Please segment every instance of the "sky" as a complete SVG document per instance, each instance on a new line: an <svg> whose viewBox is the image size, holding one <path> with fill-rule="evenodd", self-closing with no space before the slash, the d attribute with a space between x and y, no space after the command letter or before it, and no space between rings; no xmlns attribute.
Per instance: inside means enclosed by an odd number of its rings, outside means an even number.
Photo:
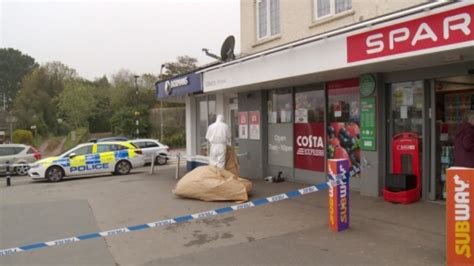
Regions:
<svg viewBox="0 0 474 266"><path fill-rule="evenodd" d="M14 48L33 57L39 63L59 61L77 70L80 76L91 80L104 75L110 76L123 68L138 74L149 73L158 74L162 63L173 61L180 55L187 55L197 58L200 65L214 61L202 52L202 48L207 48L215 54L220 54L221 44L228 35L234 35L236 39L236 55L240 50L240 0L153 0L139 1L109 0L95 1L91 0L71 1L52 0L48 1L33 0L27 1L0 0L0 48Z"/></svg>

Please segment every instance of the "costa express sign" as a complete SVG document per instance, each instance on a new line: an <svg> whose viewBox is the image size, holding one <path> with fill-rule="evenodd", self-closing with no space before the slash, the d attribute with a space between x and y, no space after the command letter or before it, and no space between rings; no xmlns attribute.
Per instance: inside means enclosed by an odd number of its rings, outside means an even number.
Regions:
<svg viewBox="0 0 474 266"><path fill-rule="evenodd" d="M295 168L303 169L321 172L324 172L325 168L325 146L324 142L325 138L324 123L294 123L294 137L295 141L294 146L295 147L294 152L295 152L294 163Z"/></svg>
<svg viewBox="0 0 474 266"><path fill-rule="evenodd" d="M347 62L353 62L415 51L471 41L474 41L474 5L468 5L459 8L428 16L385 27L371 31L347 37Z"/></svg>

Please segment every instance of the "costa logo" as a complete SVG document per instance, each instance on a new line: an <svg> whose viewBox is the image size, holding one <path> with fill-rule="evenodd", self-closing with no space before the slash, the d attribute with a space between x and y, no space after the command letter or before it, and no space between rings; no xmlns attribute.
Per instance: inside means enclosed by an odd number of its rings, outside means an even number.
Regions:
<svg viewBox="0 0 474 266"><path fill-rule="evenodd" d="M298 146L308 148L324 148L324 144L323 139L321 136L315 136L312 135L308 136L298 136L296 140Z"/></svg>
<svg viewBox="0 0 474 266"><path fill-rule="evenodd" d="M445 45L460 43L474 40L474 24L473 20L474 16L474 4L456 9L413 20L382 28L368 32L347 37L347 62L353 62L392 55L437 47Z"/></svg>

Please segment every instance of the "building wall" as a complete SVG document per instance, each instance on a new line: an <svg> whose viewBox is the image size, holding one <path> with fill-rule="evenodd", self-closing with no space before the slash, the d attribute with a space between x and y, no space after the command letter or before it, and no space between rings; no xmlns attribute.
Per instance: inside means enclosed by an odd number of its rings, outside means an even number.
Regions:
<svg viewBox="0 0 474 266"><path fill-rule="evenodd" d="M241 54L246 55L254 53L297 40L322 33L345 26L366 20L392 12L421 4L430 1L422 0L352 0L352 9L328 18L316 21L313 18L313 14L314 0L280 0L280 34L258 41L257 42L256 23L256 0L241 0Z"/></svg>

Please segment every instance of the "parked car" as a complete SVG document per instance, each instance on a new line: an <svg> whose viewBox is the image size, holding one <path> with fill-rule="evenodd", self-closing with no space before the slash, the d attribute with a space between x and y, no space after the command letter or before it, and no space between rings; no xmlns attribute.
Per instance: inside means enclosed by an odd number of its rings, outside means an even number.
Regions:
<svg viewBox="0 0 474 266"><path fill-rule="evenodd" d="M41 158L41 154L33 147L28 145L18 144L0 144L0 172L6 172L6 166L4 166L7 162L14 166L10 169L15 173L19 175L26 175L29 168L28 164L33 163Z"/></svg>
<svg viewBox="0 0 474 266"><path fill-rule="evenodd" d="M121 175L128 174L132 168L142 167L145 163L144 156L142 150L127 142L105 142L103 143L89 143L81 144L75 147L59 156L44 159L32 164L28 173L29 177L34 180L41 179L46 179L53 182L61 181L63 177L104 173L111 173Z"/></svg>
<svg viewBox="0 0 474 266"><path fill-rule="evenodd" d="M127 137L117 136L115 137L110 137L102 138L92 139L88 141L94 143L103 142L109 142L124 141L128 141L128 139Z"/></svg>
<svg viewBox="0 0 474 266"><path fill-rule="evenodd" d="M160 165L165 165L167 162L169 154L170 156L169 150L170 150L169 146L165 145L161 143L157 140L151 139L135 139L133 140L129 140L129 144L130 142L143 150L145 157L145 162L150 164L154 158L155 164ZM155 158L152 157L155 156Z"/></svg>

